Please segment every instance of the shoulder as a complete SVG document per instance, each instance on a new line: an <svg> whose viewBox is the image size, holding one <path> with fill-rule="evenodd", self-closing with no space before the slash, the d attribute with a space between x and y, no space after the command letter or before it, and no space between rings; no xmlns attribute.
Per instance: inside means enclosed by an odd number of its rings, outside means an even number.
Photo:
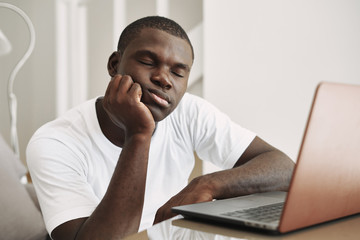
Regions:
<svg viewBox="0 0 360 240"><path fill-rule="evenodd" d="M32 149L46 151L47 148L51 146L60 148L65 147L73 150L78 149L79 143L85 143L88 141L89 125L94 125L93 122L97 121L96 117L95 106L95 99L91 99L69 110L61 116L51 121L46 123L37 130L35 132L31 138L27 146L27 149Z"/></svg>
<svg viewBox="0 0 360 240"><path fill-rule="evenodd" d="M81 128L86 121L91 121L96 118L95 105L95 99L91 99L67 111L63 114L55 119L46 123L39 128L34 134L32 138L33 139L37 138L41 136L59 136L62 132L66 132L72 129L77 128ZM50 133L54 133L56 132L59 134L54 135Z"/></svg>
<svg viewBox="0 0 360 240"><path fill-rule="evenodd" d="M228 116L220 111L216 107L206 100L198 96L193 95L189 93L185 93L185 94L178 106L173 113L169 115L165 122L171 124L174 128L178 129L187 130L192 135L195 133L207 132L209 129L213 129L214 125L222 124L226 125L230 120Z"/></svg>

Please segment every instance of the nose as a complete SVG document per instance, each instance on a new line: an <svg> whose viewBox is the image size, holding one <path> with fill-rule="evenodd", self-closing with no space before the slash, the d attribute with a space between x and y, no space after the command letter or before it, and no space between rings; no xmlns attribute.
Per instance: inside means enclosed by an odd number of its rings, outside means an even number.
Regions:
<svg viewBox="0 0 360 240"><path fill-rule="evenodd" d="M152 74L151 80L155 85L159 86L164 89L168 90L172 88L172 84L171 83L169 74L166 71L166 69L161 68L163 69L159 69Z"/></svg>

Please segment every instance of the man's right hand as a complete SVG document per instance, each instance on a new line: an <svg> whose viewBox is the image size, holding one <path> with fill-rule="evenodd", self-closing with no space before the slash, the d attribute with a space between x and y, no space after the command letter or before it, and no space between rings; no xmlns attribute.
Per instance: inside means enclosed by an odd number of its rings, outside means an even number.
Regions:
<svg viewBox="0 0 360 240"><path fill-rule="evenodd" d="M125 139L138 134L145 134L149 133L152 134L155 128L155 123L152 115L149 109L141 102L142 90L140 85L134 82L130 75L115 75L111 80L106 91L103 101L103 107L114 124L124 129L126 134Z"/></svg>
<svg viewBox="0 0 360 240"><path fill-rule="evenodd" d="M108 87L102 103L107 114L113 123L119 127L125 130L125 144L121 147L122 149L113 174L105 194L94 211L89 217L74 219L64 223L54 229L51 234L52 238L57 240L78 239L119 239L124 236L132 234L138 231L141 219L144 201L145 190L148 160L151 138L153 132L155 128L155 123L152 115L150 111L141 101L142 92L140 84L134 82L130 76L115 75L111 80Z"/></svg>

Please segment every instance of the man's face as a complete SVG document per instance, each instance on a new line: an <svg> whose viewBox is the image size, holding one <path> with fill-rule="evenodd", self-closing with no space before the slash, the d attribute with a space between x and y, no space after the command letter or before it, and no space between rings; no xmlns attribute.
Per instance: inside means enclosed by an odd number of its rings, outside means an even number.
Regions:
<svg viewBox="0 0 360 240"><path fill-rule="evenodd" d="M134 82L139 83L142 89L142 96L141 100L150 110L156 122L163 120L166 117L175 109L183 96L186 90L191 67L193 61L191 47L187 41L162 31L154 29L148 28L142 30L138 37L131 42L126 48L120 60L117 70L119 74L131 76Z"/></svg>

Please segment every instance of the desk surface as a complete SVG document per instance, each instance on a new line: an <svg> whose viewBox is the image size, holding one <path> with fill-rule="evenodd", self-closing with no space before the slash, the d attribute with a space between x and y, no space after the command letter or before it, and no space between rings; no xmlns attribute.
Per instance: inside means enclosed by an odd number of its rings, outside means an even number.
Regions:
<svg viewBox="0 0 360 240"><path fill-rule="evenodd" d="M329 240L333 239L360 240L360 214L333 221L282 235L274 235L247 230L244 228L238 229L225 226L220 226L212 224L185 219L177 218L171 219L155 225L147 230L127 237L126 240L161 240L184 239L189 240L193 239L216 240L235 240L239 239L258 240L266 239L267 240L304 240L302 239L311 240L313 239L320 240L324 239Z"/></svg>

